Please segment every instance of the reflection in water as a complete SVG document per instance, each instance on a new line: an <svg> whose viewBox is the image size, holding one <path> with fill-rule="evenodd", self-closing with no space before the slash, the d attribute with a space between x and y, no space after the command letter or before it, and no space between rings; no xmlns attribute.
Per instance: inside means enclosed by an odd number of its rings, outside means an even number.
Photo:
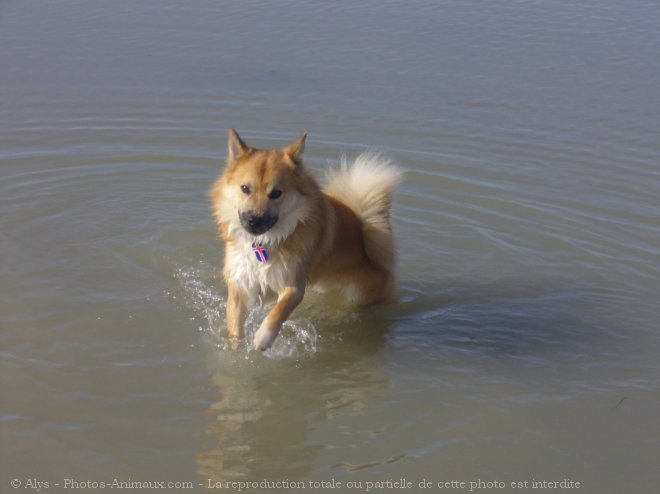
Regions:
<svg viewBox="0 0 660 494"><path fill-rule="evenodd" d="M286 477L303 475L308 469L309 463L320 446L304 445L305 435L307 428L305 420L313 400L291 402L287 397L287 387L280 383L269 383L262 387L258 385L259 381L268 379L267 373L250 374L250 365L237 365L236 370L218 368L213 371L212 381L219 389L221 399L209 407L208 414L210 418L206 426L209 442L204 451L197 455L198 473L204 477L216 480L252 479L269 476L272 471L287 472ZM278 423L278 417L286 417L286 423Z"/></svg>
<svg viewBox="0 0 660 494"><path fill-rule="evenodd" d="M258 355L245 359L239 349L237 354L229 355L229 350L221 351L214 355L215 361L212 365L212 384L218 387L220 399L209 406L206 430L209 441L202 452L197 455L198 473L206 478L217 480L276 478L300 478L309 474L318 451L330 445L309 443L307 436L312 424L344 415L361 413L371 398L386 386L387 381L369 356L356 351L339 352L335 349L330 351L333 356L332 362L318 355L301 363L290 360L270 360Z"/></svg>
<svg viewBox="0 0 660 494"><path fill-rule="evenodd" d="M313 424L343 416L362 413L372 398L387 386L387 378L381 373L373 354L382 348L387 327L386 321L377 310L361 310L348 312L332 307L324 297L311 295L310 302L300 307L295 320L288 322L273 348L264 354L249 349L245 344L236 351L229 350L224 339L225 298L212 287L219 280L203 279L204 274L214 270L182 269L177 274L185 301L205 323L201 329L207 338L212 385L218 388L220 399L210 405L206 413L209 418L206 427L207 441L196 458L199 473L203 478L215 481L272 478L301 478L309 474L319 450L333 445L309 442L308 434ZM257 327L267 308L258 306L249 316L246 329L248 334ZM324 328L317 337L315 327Z"/></svg>

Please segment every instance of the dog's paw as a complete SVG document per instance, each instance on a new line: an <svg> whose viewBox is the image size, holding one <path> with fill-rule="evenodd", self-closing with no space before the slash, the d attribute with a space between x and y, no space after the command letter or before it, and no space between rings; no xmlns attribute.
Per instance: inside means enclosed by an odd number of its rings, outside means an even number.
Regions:
<svg viewBox="0 0 660 494"><path fill-rule="evenodd" d="M258 331L255 334L253 341L254 348L258 350L264 351L271 347L277 335L277 333L270 330L262 324Z"/></svg>
<svg viewBox="0 0 660 494"><path fill-rule="evenodd" d="M236 351L241 343L241 339L236 337L229 337L225 342L223 349L226 350L231 349L232 351Z"/></svg>

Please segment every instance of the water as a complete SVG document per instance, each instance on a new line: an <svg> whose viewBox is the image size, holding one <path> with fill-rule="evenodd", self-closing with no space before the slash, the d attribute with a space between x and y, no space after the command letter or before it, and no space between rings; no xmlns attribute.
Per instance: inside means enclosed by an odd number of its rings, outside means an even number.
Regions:
<svg viewBox="0 0 660 494"><path fill-rule="evenodd" d="M117 481L185 482L164 491L238 491L226 481L343 483L332 492L382 491L395 489L385 481L428 482L436 492L440 481L506 483L475 485L475 492L512 492L511 481L532 492L532 481L574 481L588 493L653 492L660 482L656 461L660 453L660 244L660 57L660 7L653 1L522 2L292 2L91 2L68 0L57 2L4 2L0 8L0 310L2 366L1 492L48 482L52 493ZM223 253L210 217L206 193L221 168L229 125L256 146L283 146L307 129L307 164L320 175L329 163L368 148L387 153L409 171L392 213L400 252L398 302L354 312L332 297L311 294L296 312L270 354L224 348L225 287L219 274ZM252 310L247 331L254 331L272 299ZM265 483L250 492L273 492ZM457 483L450 492L470 492Z"/></svg>

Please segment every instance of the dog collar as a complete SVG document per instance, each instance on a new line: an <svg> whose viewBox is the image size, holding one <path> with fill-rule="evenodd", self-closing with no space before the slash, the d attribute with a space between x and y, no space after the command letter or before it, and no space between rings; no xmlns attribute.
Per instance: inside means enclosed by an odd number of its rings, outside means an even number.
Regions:
<svg viewBox="0 0 660 494"><path fill-rule="evenodd" d="M255 254L256 257L258 261L262 263L266 263L269 259L267 250L266 249L263 245L264 244L254 242L253 244L252 242L252 250Z"/></svg>

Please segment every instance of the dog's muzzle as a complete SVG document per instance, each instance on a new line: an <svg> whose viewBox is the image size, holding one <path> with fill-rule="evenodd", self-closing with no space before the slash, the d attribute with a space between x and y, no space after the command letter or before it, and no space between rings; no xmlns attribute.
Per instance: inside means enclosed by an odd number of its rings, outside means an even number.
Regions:
<svg viewBox="0 0 660 494"><path fill-rule="evenodd" d="M276 223L278 219L278 215L267 213L260 215L250 212L241 212L239 216L241 224L246 231L252 234L257 235L263 234L272 228Z"/></svg>

